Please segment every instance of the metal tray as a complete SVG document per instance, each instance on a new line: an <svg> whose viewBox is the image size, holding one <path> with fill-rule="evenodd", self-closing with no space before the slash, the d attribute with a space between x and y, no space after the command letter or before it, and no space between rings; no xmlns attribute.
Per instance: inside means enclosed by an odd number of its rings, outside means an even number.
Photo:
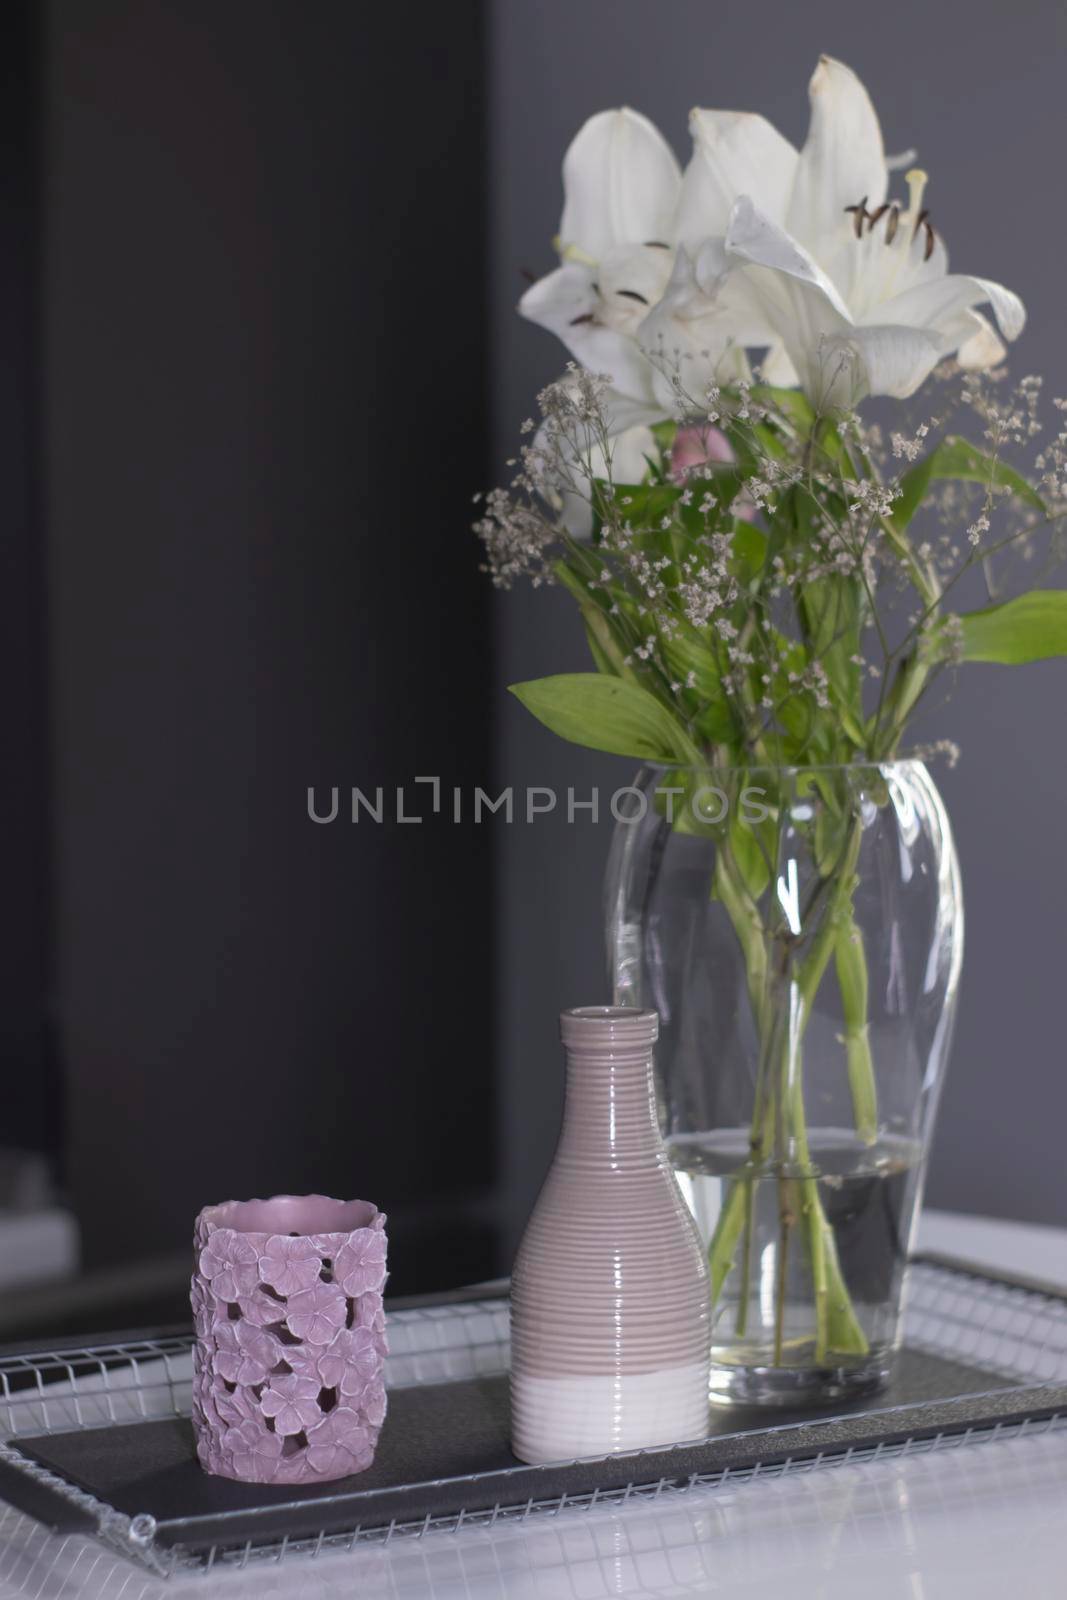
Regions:
<svg viewBox="0 0 1067 1600"><path fill-rule="evenodd" d="M297 1490L233 1484L201 1474L193 1456L190 1425L191 1336L185 1332L117 1338L91 1346L0 1354L0 1497L59 1533L92 1534L161 1575L288 1556L595 1505L676 1494L693 1487L832 1466L846 1460L950 1445L1067 1420L1067 1296L1043 1285L1000 1277L935 1257L918 1257L912 1266L904 1352L892 1387L839 1411L781 1413L723 1410L708 1439L623 1455L530 1467L517 1463L507 1447L508 1322L505 1286L492 1297L389 1308L391 1413L371 1471L320 1489Z"/></svg>

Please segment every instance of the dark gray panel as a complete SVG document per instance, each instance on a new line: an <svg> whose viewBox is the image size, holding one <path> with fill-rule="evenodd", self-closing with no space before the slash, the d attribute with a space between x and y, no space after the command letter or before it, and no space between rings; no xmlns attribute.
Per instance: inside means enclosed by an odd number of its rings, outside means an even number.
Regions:
<svg viewBox="0 0 1067 1600"><path fill-rule="evenodd" d="M485 1197L494 1176L487 978L491 895L484 831L437 823L315 826L306 815L306 787L393 786L429 772L448 782L484 782L488 761L488 600L468 526L471 494L484 476L481 22L476 3L432 10L419 21L334 0L310 6L195 0L55 0L49 9L47 415L61 1007L70 1109L71 1182L92 1266L182 1247L199 1206L226 1196L312 1190L368 1195L390 1213L394 1284L414 1289L484 1276L492 1265ZM442 234L449 244L429 273L426 241Z"/></svg>

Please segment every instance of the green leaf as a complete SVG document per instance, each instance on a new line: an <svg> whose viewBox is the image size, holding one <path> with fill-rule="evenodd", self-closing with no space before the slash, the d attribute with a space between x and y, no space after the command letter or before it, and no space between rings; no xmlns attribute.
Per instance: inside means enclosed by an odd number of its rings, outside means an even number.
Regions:
<svg viewBox="0 0 1067 1600"><path fill-rule="evenodd" d="M1005 664L1018 664L1067 654L1067 590L1034 590L1003 604L960 616L963 633L963 660Z"/></svg>
<svg viewBox="0 0 1067 1600"><path fill-rule="evenodd" d="M768 458L782 460L788 455L788 447L782 436L782 430L767 423L748 421L741 426L724 419L723 428L744 477L762 474L764 461Z"/></svg>
<svg viewBox="0 0 1067 1600"><path fill-rule="evenodd" d="M843 857L847 836L848 819L830 806L824 803L817 805L813 827L814 856L821 876L830 878L838 868Z"/></svg>
<svg viewBox="0 0 1067 1600"><path fill-rule="evenodd" d="M685 684L701 705L694 718L703 738L709 742L727 742L736 731L728 697L723 687L719 670L712 648L703 634L685 619L676 619L676 632L659 640L659 651L672 677Z"/></svg>
<svg viewBox="0 0 1067 1600"><path fill-rule="evenodd" d="M815 439L817 450L817 456L821 461L833 464L839 468L850 478L867 477L867 472L862 469L862 459L859 463L854 459L852 451L835 420L829 417L823 417L818 424Z"/></svg>
<svg viewBox="0 0 1067 1600"><path fill-rule="evenodd" d="M652 425L650 430L662 454L666 456L672 448L678 429L678 423L672 420L665 420Z"/></svg>
<svg viewBox="0 0 1067 1600"><path fill-rule="evenodd" d="M672 514L682 492L681 486L660 482L631 485L615 485L612 506L614 514L625 524L635 527L642 527L650 524L658 526L664 516Z"/></svg>
<svg viewBox="0 0 1067 1600"><path fill-rule="evenodd" d="M731 565L741 582L749 583L762 572L766 563L768 547L767 535L763 531L746 520L734 519L731 543Z"/></svg>
<svg viewBox="0 0 1067 1600"><path fill-rule="evenodd" d="M635 684L599 673L557 675L510 686L510 690L533 715L554 733L570 741L586 747L645 760L699 764L700 754L683 726L651 693Z"/></svg>
<svg viewBox="0 0 1067 1600"><path fill-rule="evenodd" d="M667 482L645 483L634 485L616 485L612 504L614 515L626 525L638 531L659 534L667 532L662 525L665 517L671 519L675 533L683 530L693 538L702 537L707 531L709 519L699 506L706 493L710 493L717 508L710 519L713 525L734 526L730 509L744 485L736 468L710 463L705 475L689 477L685 486ZM682 504L682 494L689 491L690 503Z"/></svg>
<svg viewBox="0 0 1067 1600"><path fill-rule="evenodd" d="M664 659L674 674L685 681L692 673L693 681L692 686L701 697L710 700L723 700L724 696L719 668L710 644L695 626L683 620L677 620L675 634L663 638L660 647Z"/></svg>
<svg viewBox="0 0 1067 1600"><path fill-rule="evenodd" d="M560 560L553 565L556 577L578 603L585 627L587 640L593 660L599 672L624 677L635 677L624 661L627 651L612 625L597 594L579 571Z"/></svg>
<svg viewBox="0 0 1067 1600"><path fill-rule="evenodd" d="M1019 473L1009 466L988 456L962 437L950 436L942 441L924 458L906 472L900 480L901 494L894 504L892 521L900 531L907 528L933 481L950 480L972 481L1009 492L1034 509L1045 513L1045 504L1030 483Z"/></svg>
<svg viewBox="0 0 1067 1600"><path fill-rule="evenodd" d="M715 796L701 796L700 791L714 780L710 769L681 766L664 773L653 792L653 804L658 814L669 820L674 831L689 836L714 839L721 837L721 822L712 821L706 814L709 803L715 811Z"/></svg>
<svg viewBox="0 0 1067 1600"><path fill-rule="evenodd" d="M629 670L622 663L626 652L619 642L597 597L580 574L561 560L553 564L556 577L578 603L582 617L591 654L598 671L610 675L626 676Z"/></svg>
<svg viewBox="0 0 1067 1600"><path fill-rule="evenodd" d="M729 829L730 846L747 892L752 899L758 900L767 887L770 877L770 859L760 840L756 825L743 819L739 813L732 817Z"/></svg>
<svg viewBox="0 0 1067 1600"><path fill-rule="evenodd" d="M760 402L776 409L790 420L802 434L810 433L815 419L815 414L809 401L801 390L762 384L754 386L752 391L753 397Z"/></svg>

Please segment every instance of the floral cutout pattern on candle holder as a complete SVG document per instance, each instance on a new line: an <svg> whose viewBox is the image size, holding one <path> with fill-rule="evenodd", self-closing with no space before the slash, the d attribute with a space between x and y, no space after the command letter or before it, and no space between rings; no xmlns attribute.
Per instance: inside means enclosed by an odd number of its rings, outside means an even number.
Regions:
<svg viewBox="0 0 1067 1600"><path fill-rule="evenodd" d="M196 1339L194 1350L193 1421L199 1459L206 1472L243 1481L282 1484L316 1483L364 1471L371 1465L387 1406L382 1370L387 1350L382 1292L386 1278L386 1218L370 1203L310 1195L226 1203L205 1208L196 1220L196 1261L191 1290Z"/></svg>

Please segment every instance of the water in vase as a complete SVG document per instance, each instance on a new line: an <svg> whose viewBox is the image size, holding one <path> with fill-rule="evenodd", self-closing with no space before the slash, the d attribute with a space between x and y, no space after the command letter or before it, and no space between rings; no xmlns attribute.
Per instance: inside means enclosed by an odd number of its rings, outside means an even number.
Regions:
<svg viewBox="0 0 1067 1600"><path fill-rule="evenodd" d="M918 1141L888 1136L868 1146L847 1128L811 1129L808 1164L754 1172L750 1166L748 1129L676 1137L668 1141L672 1164L708 1248L733 1195L735 1221L713 1310L712 1396L720 1400L780 1404L793 1393L800 1405L816 1390L821 1402L861 1391L884 1381L899 1341L900 1283L907 1255L922 1153ZM808 1241L811 1228L826 1228L832 1237L829 1280L814 1283ZM847 1294L835 1296L835 1281L842 1281Z"/></svg>

